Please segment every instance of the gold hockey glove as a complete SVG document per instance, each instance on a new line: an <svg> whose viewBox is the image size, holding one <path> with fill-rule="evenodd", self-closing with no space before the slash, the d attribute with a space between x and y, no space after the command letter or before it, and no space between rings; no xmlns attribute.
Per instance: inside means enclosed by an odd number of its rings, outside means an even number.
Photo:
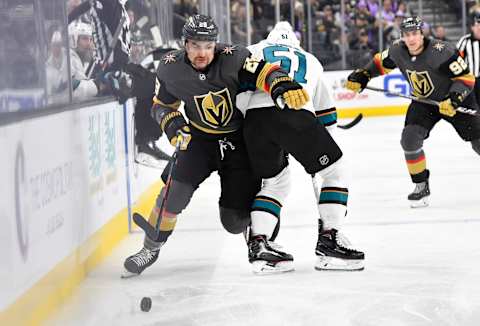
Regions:
<svg viewBox="0 0 480 326"><path fill-rule="evenodd" d="M452 103L450 98L440 102L439 105L439 112L443 115L450 116L448 117L453 117L456 113L456 111Z"/></svg>
<svg viewBox="0 0 480 326"><path fill-rule="evenodd" d="M188 147L190 140L191 142L192 135L189 126L184 126L177 130L177 131L175 136L170 139L170 143L174 146L176 147L178 142L179 144L180 142L179 149L182 150L186 150Z"/></svg>
<svg viewBox="0 0 480 326"><path fill-rule="evenodd" d="M446 100L443 101L439 103L439 109L440 113L447 116L452 117L456 114L456 108L460 106L464 99L462 95L460 93L456 92L451 92Z"/></svg>
<svg viewBox="0 0 480 326"><path fill-rule="evenodd" d="M279 106L277 101L280 96L282 96L285 103L289 108L296 110L303 108L305 104L309 101L309 97L306 91L300 84L288 77L281 77L276 79L272 82L271 89L271 96L275 104Z"/></svg>
<svg viewBox="0 0 480 326"><path fill-rule="evenodd" d="M353 92L359 93L365 88L370 80L371 79L370 74L367 70L363 69L355 69L348 77L345 86L348 90L355 91Z"/></svg>

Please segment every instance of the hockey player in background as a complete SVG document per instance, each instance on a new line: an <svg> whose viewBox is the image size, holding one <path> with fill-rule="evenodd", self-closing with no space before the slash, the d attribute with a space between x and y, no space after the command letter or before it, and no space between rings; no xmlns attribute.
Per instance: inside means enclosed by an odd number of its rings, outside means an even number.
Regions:
<svg viewBox="0 0 480 326"><path fill-rule="evenodd" d="M250 210L255 194L259 191L261 180L253 176L250 166L242 135L243 116L236 106L236 96L241 85L249 85L269 93L274 100L281 96L290 108L300 108L308 101L308 95L304 89L277 66L254 58L246 48L217 43L218 29L211 17L203 15L194 15L188 19L183 28L183 34L185 49L168 53L163 57L157 72L157 86L152 113L173 145L179 144L178 157L172 173L172 179L162 216L158 216L165 191L164 186L151 212L149 221L152 226L160 218L158 239L150 239L146 235L143 248L137 253L127 258L124 265L128 273L124 276L137 275L157 260L160 249L165 243L175 227L177 216L185 209L198 186L214 171L218 171L221 183L221 194L219 202L221 222L227 231L235 234L243 232L250 223ZM275 255L283 254L283 260L292 260L292 256L275 249ZM184 102L184 109L189 123L178 110L181 102ZM166 181L167 167L161 178Z"/></svg>
<svg viewBox="0 0 480 326"><path fill-rule="evenodd" d="M346 87L352 91L359 92L363 90L371 78L388 73L397 66L410 84L413 95L419 98L426 98L440 102L439 106L426 104L413 100L409 105L401 138L401 145L404 151L408 170L415 187L414 191L407 196L413 207L428 206L428 198L430 194L429 181L430 172L427 168L425 156L423 149L423 143L436 123L442 119L450 123L463 140L470 142L474 151L480 154L480 117L470 115L456 111L456 107L463 106L477 110L478 108L472 89L474 88L475 78L458 51L455 47L443 41L429 39L424 36L422 30L423 21L418 17L410 17L403 20L401 26L402 38L396 42L388 49L375 55L373 59L366 67L353 71L348 77Z"/></svg>
<svg viewBox="0 0 480 326"><path fill-rule="evenodd" d="M306 89L311 99L300 110L276 109L271 97L260 91L251 91L242 93L237 96L238 108L245 114L244 135L252 167L256 175L263 178L262 188L255 198L252 208L249 247L249 257L256 273L269 273L293 270L292 262L285 262L274 265L263 259L263 252L268 246L268 240L274 239L279 229L281 208L290 189L290 178L287 154L291 154L313 178L319 178L323 183L317 202L319 214L318 219L318 239L315 251L317 258L315 268L319 270L360 270L364 268L364 253L353 249L344 235L340 231L347 212L348 189L342 152L330 133L336 128L337 114L328 86L324 82L323 67L315 57L301 48L300 43L288 22L278 22L265 40L248 47L253 56L263 59L271 63L278 63L289 75Z"/></svg>
<svg viewBox="0 0 480 326"><path fill-rule="evenodd" d="M153 104L153 96L155 95L156 69L160 63L162 56L166 53L175 50L172 48L157 48L146 56L141 62L137 63L132 62L126 65L125 70L129 75L132 81L132 86L131 95L136 98L134 119L135 123L135 142L136 148L134 160L138 163L157 168L164 167L166 161L171 157L159 148L156 143L163 134L162 130L158 126L158 122L150 115L150 109ZM133 50L135 42L143 41L135 39L132 43Z"/></svg>

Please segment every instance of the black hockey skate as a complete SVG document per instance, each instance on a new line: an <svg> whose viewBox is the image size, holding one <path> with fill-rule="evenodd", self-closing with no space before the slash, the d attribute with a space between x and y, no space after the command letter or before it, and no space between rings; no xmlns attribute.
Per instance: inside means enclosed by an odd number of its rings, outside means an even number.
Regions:
<svg viewBox="0 0 480 326"><path fill-rule="evenodd" d="M347 238L337 230L333 229L327 231L323 229L323 223L319 219L319 234L315 252L317 256L317 260L315 265L315 269L320 270L343 270L347 271L362 270L364 269L364 253L360 251L351 248L351 245Z"/></svg>
<svg viewBox="0 0 480 326"><path fill-rule="evenodd" d="M149 167L158 168L164 168L165 164L172 158L156 146L155 142L151 141L147 141L149 142L138 144L137 146L135 156L135 162Z"/></svg>
<svg viewBox="0 0 480 326"><path fill-rule="evenodd" d="M124 266L126 270L122 277L123 278L127 278L141 274L145 269L153 264L157 260L159 253L160 248L156 249L150 249L143 247L139 252L127 258L124 263Z"/></svg>
<svg viewBox="0 0 480 326"><path fill-rule="evenodd" d="M261 275L288 272L294 270L292 255L283 252L281 247L273 242L267 240L265 235L256 235L251 237L248 243L249 257L249 261L252 265L252 269L255 274L259 274Z"/></svg>
<svg viewBox="0 0 480 326"><path fill-rule="evenodd" d="M429 184L428 180L425 181L420 183L416 183L415 189L412 193L408 195L408 199L410 202L410 206L413 208L424 207L428 206L430 193Z"/></svg>

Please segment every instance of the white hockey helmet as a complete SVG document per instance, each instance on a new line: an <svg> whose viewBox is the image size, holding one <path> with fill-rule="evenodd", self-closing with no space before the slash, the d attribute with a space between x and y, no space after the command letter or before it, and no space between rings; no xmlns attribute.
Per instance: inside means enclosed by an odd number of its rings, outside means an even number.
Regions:
<svg viewBox="0 0 480 326"><path fill-rule="evenodd" d="M298 48L300 46L300 42L295 34L292 27L289 22L285 21L281 21L276 24L272 30L268 35L266 40L270 43L277 44L281 44Z"/></svg>
<svg viewBox="0 0 480 326"><path fill-rule="evenodd" d="M69 25L68 34L69 32L70 47L73 49L77 48L78 37L81 36L88 36L93 37L93 31L91 25L82 22L78 22Z"/></svg>

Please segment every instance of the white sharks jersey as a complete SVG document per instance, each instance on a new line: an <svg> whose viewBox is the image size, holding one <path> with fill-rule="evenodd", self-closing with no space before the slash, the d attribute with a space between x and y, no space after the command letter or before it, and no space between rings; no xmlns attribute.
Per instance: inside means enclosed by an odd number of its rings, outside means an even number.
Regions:
<svg viewBox="0 0 480 326"><path fill-rule="evenodd" d="M331 93L330 86L323 76L323 67L316 57L299 47L298 48L280 44L273 44L264 40L248 47L254 57L263 59L271 63L277 63L293 78L305 88L311 98L303 108L313 113L325 110L334 107L333 99ZM247 109L275 106L270 96L264 92L256 90L244 92L237 95L237 106L245 116Z"/></svg>

